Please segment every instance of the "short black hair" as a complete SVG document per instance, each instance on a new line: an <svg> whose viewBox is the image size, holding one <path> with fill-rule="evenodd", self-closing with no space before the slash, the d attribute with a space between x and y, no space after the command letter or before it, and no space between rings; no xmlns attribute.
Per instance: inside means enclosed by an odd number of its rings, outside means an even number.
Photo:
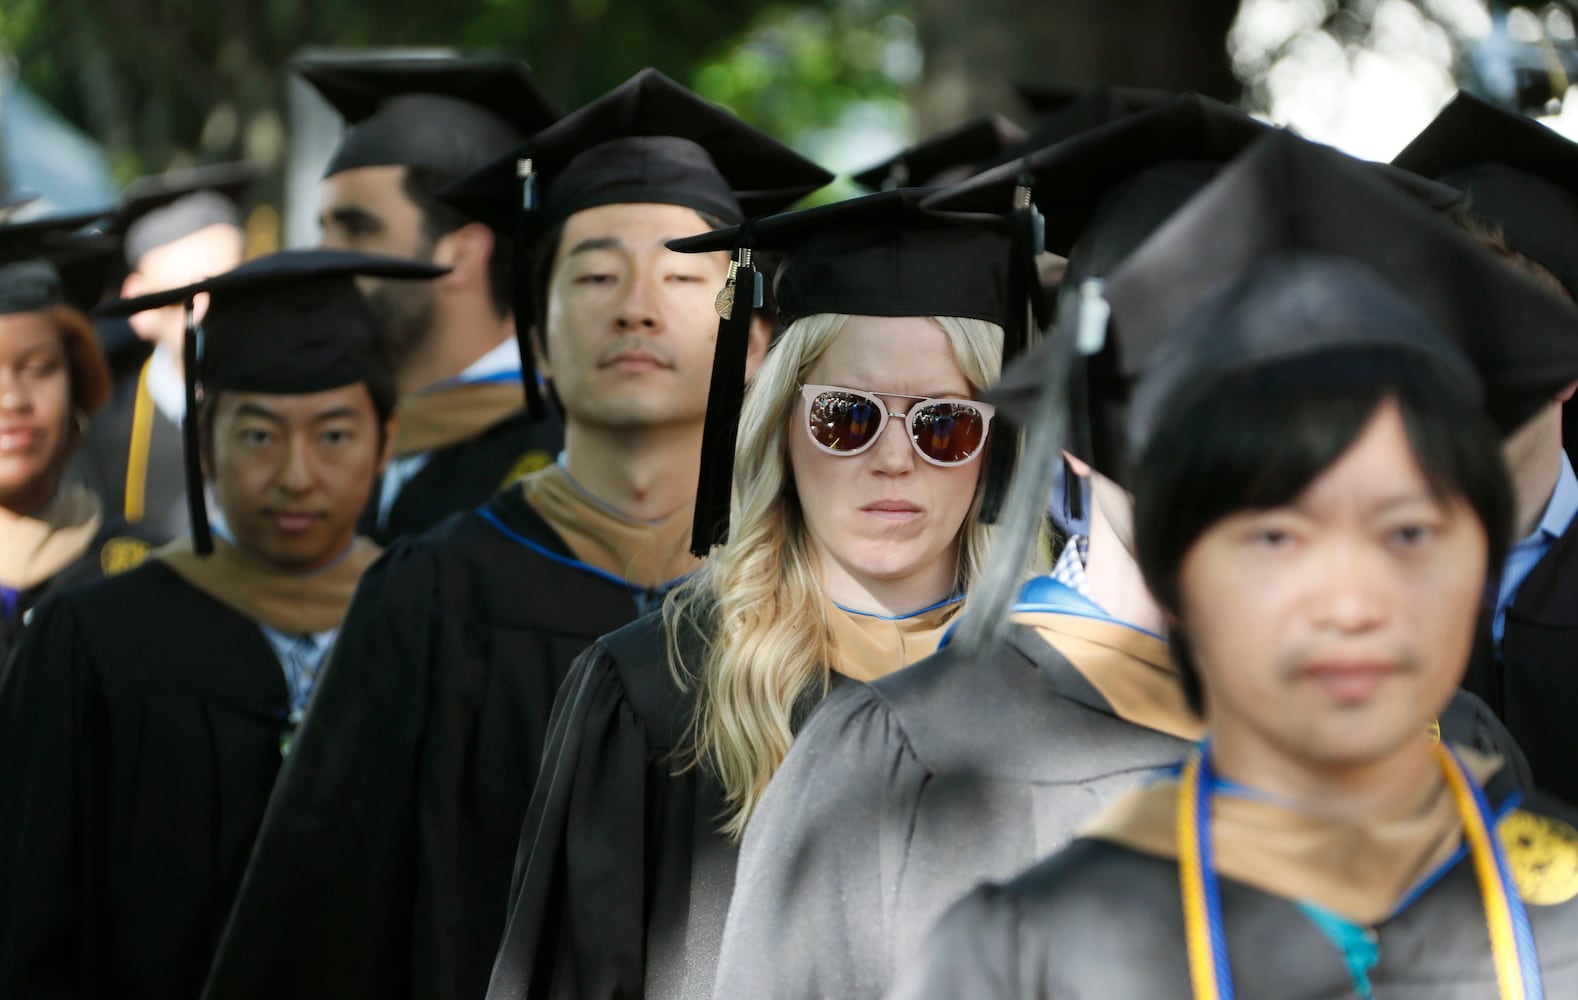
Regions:
<svg viewBox="0 0 1578 1000"><path fill-rule="evenodd" d="M430 247L444 236L474 221L437 197L437 192L455 179L456 175L446 171L407 166L402 190L423 215L423 235ZM502 320L512 309L511 282L511 239L495 231L493 235L494 243L487 270L489 300L497 316Z"/></svg>
<svg viewBox="0 0 1578 1000"><path fill-rule="evenodd" d="M1275 508L1293 501L1350 447L1385 400L1395 400L1415 459L1435 496L1466 501L1484 528L1488 542L1488 576L1495 579L1512 539L1515 503L1496 428L1479 405L1432 359L1409 351L1369 348L1331 351L1267 364L1225 376L1206 393L1191 392L1164 406L1133 471L1136 560L1158 604L1175 616L1180 612L1179 571L1186 553L1207 529L1235 512ZM1202 696L1182 630L1175 630L1171 641L1191 704L1199 711Z"/></svg>
<svg viewBox="0 0 1578 1000"><path fill-rule="evenodd" d="M380 361L370 364L362 383L367 387L376 417L379 449L380 453L386 443L386 431L388 423L395 410L398 400L398 390L392 371ZM226 390L221 386L206 392L199 405L198 417L200 451L205 462L212 466L213 425L216 417L218 400Z"/></svg>

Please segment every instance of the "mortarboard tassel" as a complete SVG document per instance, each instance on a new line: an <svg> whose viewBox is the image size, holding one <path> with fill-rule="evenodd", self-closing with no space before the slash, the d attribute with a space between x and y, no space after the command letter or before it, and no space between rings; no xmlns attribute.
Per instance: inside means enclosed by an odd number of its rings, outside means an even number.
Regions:
<svg viewBox="0 0 1578 1000"><path fill-rule="evenodd" d="M548 411L539 383L532 342L535 311L532 307L529 294L531 286L529 239L532 217L537 209L537 180L531 158L522 158L517 161L517 176L521 182L521 207L517 215L512 252L512 300L527 412L532 421L541 421L547 419Z"/></svg>
<svg viewBox="0 0 1578 1000"><path fill-rule="evenodd" d="M182 422L185 478L188 508L194 548L198 555L207 556L214 550L205 502L199 438L199 385L202 357L201 332L195 320L192 298L188 298L184 305L184 325L183 354L185 407Z"/></svg>
<svg viewBox="0 0 1578 1000"><path fill-rule="evenodd" d="M752 318L763 301L762 275L754 268L749 225L741 231L741 244L730 266L729 276L716 301L720 319L703 433L700 470L691 543L692 554L705 558L713 546L728 541L734 454L744 393Z"/></svg>

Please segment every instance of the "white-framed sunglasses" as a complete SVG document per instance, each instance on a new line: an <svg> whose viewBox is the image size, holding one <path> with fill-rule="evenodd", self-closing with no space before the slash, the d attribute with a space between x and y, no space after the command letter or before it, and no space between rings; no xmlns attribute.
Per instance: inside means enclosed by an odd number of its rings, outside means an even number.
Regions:
<svg viewBox="0 0 1578 1000"><path fill-rule="evenodd" d="M890 412L881 398L869 391L832 385L804 384L800 390L805 403L805 429L811 440L821 451L838 456L854 456L866 451L879 439L891 416L904 420L908 438L920 457L932 465L947 467L963 465L977 458L983 450L995 412L994 406L971 399L922 397L891 393L882 395L914 401L907 413Z"/></svg>

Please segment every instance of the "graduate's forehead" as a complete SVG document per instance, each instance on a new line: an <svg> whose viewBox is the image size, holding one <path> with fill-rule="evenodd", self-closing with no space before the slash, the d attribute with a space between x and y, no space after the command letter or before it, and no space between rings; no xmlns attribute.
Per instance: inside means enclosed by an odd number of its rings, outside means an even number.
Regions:
<svg viewBox="0 0 1578 1000"><path fill-rule="evenodd" d="M398 165L379 165L345 169L321 179L318 188L320 215L327 217L354 212L363 212L381 215L394 211L419 212L419 208L406 191L408 168Z"/></svg>
<svg viewBox="0 0 1578 1000"><path fill-rule="evenodd" d="M968 397L973 388L961 369L946 331L934 318L926 317L851 316L845 321L839 333L803 375L804 382L829 382L882 394L898 394L916 397ZM895 408L908 409L908 403Z"/></svg>
<svg viewBox="0 0 1578 1000"><path fill-rule="evenodd" d="M695 210L685 206L660 203L628 202L595 206L574 213L563 223L557 257L560 262L575 256L597 250L615 250L634 251L662 249L668 241L709 232L713 227Z"/></svg>
<svg viewBox="0 0 1578 1000"><path fill-rule="evenodd" d="M23 312L0 314L0 357L25 355L45 351L60 352L64 350L63 340L47 314L41 311Z"/></svg>
<svg viewBox="0 0 1578 1000"><path fill-rule="evenodd" d="M269 393L222 389L214 403L216 419L257 419L290 425L315 423L333 419L371 418L376 413L371 393L365 381L309 393Z"/></svg>
<svg viewBox="0 0 1578 1000"><path fill-rule="evenodd" d="M1438 500L1420 465L1396 398L1386 397L1376 407L1353 440L1330 461L1295 496L1271 509L1289 510L1317 518L1334 518L1352 514L1371 515L1420 503L1433 504ZM1239 514L1252 514L1260 511L1250 510Z"/></svg>

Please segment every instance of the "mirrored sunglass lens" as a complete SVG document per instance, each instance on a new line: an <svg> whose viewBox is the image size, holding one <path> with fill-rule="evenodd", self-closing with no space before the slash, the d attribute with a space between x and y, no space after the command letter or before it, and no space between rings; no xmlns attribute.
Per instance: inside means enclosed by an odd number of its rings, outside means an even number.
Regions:
<svg viewBox="0 0 1578 1000"><path fill-rule="evenodd" d="M982 412L974 407L956 403L933 403L922 407L917 413L913 423L914 440L922 452L936 461L947 463L963 462L977 452L984 441L986 426Z"/></svg>
<svg viewBox="0 0 1578 1000"><path fill-rule="evenodd" d="M823 391L812 400L808 417L812 438L828 449L841 452L853 452L869 444L880 428L882 412L872 401L851 393L830 391Z"/></svg>

